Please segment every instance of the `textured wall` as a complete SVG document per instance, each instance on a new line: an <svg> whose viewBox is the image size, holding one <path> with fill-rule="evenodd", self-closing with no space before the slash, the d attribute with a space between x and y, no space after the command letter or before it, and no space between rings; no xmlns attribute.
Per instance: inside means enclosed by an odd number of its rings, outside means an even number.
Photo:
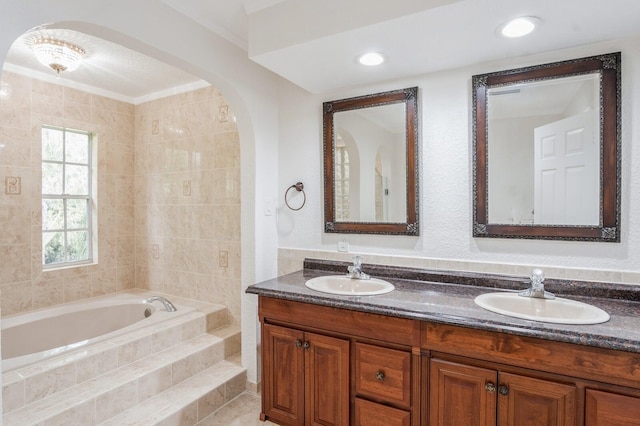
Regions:
<svg viewBox="0 0 640 426"><path fill-rule="evenodd" d="M619 281L640 284L640 152L635 145L640 138L640 120L637 111L640 105L640 46L637 39L614 41L529 57L518 57L440 73L423 75L410 79L319 96L309 94L294 88L283 88L280 105L280 165L280 186L285 187L298 180L304 181L308 199L306 207L297 213L279 208L278 223L281 271L293 269L305 255L350 258L349 254L337 254L337 242L343 240L349 242L351 251L364 254L365 258L380 257L390 262L400 262L447 269L522 274L532 266L542 267L552 276L607 281ZM493 71L569 59L622 50L622 243L600 243L472 238L472 162L471 75ZM420 92L421 150L420 216L421 232L420 238L385 236L327 234L323 232L322 175L322 101L419 85Z"/></svg>
<svg viewBox="0 0 640 426"><path fill-rule="evenodd" d="M5 71L0 78L11 87L9 94L0 98L0 230L0 289L2 293L2 316L80 299L114 292L135 286L134 261L133 178L134 106L126 103L17 75ZM98 159L98 253L96 264L71 268L42 271L41 224L41 151L40 132L43 124L87 130L95 134ZM11 184L16 182L16 178L20 178L20 187Z"/></svg>

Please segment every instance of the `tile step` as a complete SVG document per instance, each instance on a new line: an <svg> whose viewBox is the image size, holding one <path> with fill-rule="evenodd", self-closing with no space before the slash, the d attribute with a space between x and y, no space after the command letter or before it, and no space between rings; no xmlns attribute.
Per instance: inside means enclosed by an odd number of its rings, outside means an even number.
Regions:
<svg viewBox="0 0 640 426"><path fill-rule="evenodd" d="M134 425L138 426L167 425L195 425L202 420L242 393L246 387L246 369L227 361L222 361L188 379L102 423L97 423L101 426L115 426Z"/></svg>
<svg viewBox="0 0 640 426"><path fill-rule="evenodd" d="M217 363L224 360L227 343L234 349L240 332L238 327L224 327L213 331L219 333L222 337L211 334L203 334L119 368L102 375L56 392L51 395L35 401L3 416L4 426L16 425L43 424L49 425L74 423L91 425L105 420L195 375ZM52 376L54 382L57 377Z"/></svg>
<svg viewBox="0 0 640 426"><path fill-rule="evenodd" d="M228 321L226 308L215 305L210 305L200 310L187 313L178 317L131 332L84 348L3 374L2 379L4 395L20 395L16 397L3 399L3 412L7 414L29 403L35 402L40 394L45 397L127 365L151 354L159 352L202 334L211 328L224 329ZM42 392L40 383L48 383L48 391Z"/></svg>

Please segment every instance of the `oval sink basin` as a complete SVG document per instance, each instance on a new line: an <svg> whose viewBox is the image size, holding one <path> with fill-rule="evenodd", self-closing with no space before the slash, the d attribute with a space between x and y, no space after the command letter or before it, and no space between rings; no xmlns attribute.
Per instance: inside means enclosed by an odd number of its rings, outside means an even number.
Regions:
<svg viewBox="0 0 640 426"><path fill-rule="evenodd" d="M597 307L584 303L563 298L547 299L524 297L514 293L497 292L483 294L475 298L475 303L483 308L496 313L523 319L560 324L596 324L608 321L610 317L608 313Z"/></svg>
<svg viewBox="0 0 640 426"><path fill-rule="evenodd" d="M357 296L366 295L378 295L388 293L395 289L391 283L383 280L372 278L367 280L357 279L352 279L345 276L338 275L336 276L323 276L310 279L306 281L305 286L313 290L332 294L341 295Z"/></svg>

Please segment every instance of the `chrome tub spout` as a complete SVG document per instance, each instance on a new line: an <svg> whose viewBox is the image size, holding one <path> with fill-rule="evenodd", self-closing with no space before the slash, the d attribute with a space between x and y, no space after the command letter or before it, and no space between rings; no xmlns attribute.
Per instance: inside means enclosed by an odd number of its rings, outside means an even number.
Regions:
<svg viewBox="0 0 640 426"><path fill-rule="evenodd" d="M177 311L176 307L168 300L165 298L161 296L153 296L144 301L150 304L155 301L158 301L162 303L167 311L169 312L173 312Z"/></svg>

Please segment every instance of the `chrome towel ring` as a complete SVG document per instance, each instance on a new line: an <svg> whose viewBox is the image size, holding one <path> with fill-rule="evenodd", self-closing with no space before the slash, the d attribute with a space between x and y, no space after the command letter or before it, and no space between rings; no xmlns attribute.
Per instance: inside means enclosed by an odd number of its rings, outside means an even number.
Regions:
<svg viewBox="0 0 640 426"><path fill-rule="evenodd" d="M296 211L300 210L305 205L306 201L306 195L304 191L304 186L302 182L297 182L296 184L292 185L286 190L284 198L285 203L290 210ZM288 202L288 199L287 199L289 191L294 188L299 192L302 192L303 198L304 196L302 204L299 207L295 208L291 207Z"/></svg>

